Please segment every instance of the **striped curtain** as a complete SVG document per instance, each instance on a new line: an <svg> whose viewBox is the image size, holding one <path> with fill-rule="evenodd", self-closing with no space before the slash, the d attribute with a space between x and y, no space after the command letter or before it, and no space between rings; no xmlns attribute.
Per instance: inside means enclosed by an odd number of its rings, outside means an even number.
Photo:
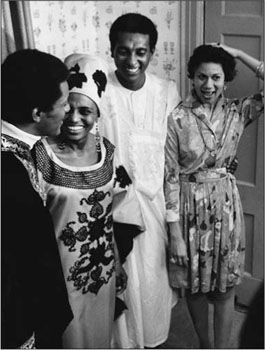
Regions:
<svg viewBox="0 0 265 350"><path fill-rule="evenodd" d="M8 54L21 49L30 48L35 48L34 38L33 33L31 16L30 11L30 3L27 1L5 1L5 0L1 2L2 10L2 63Z"/></svg>

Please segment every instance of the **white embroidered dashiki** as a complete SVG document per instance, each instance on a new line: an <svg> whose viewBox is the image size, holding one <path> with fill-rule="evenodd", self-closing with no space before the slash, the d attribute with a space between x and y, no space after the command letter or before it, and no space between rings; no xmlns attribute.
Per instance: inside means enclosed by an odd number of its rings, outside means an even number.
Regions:
<svg viewBox="0 0 265 350"><path fill-rule="evenodd" d="M130 202L123 201L120 206L120 211L125 205L127 209L126 213L119 213L119 207L114 212L114 219L122 217L124 222L137 224L145 230L134 239L133 248L126 260L124 267L128 275L128 285L123 297L128 308L118 320L115 326L114 346L128 348L155 347L166 341L169 331L172 307L176 302L176 295L172 290L169 284L166 262L166 254L167 238L165 214L165 203L163 189L164 161L164 147L167 124L167 117L172 109L178 104L179 100L176 84L172 81L168 81L147 73L144 86L135 92L125 88L119 83L114 72L109 75L107 90L102 102L100 125L100 132L109 139L115 145L119 159L127 170L135 188L135 198L130 198ZM140 203L140 212L135 212L129 208L133 200Z"/></svg>

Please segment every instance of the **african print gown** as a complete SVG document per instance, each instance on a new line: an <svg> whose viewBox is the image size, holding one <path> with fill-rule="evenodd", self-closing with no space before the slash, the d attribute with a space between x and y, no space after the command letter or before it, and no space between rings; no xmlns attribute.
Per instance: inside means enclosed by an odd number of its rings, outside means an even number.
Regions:
<svg viewBox="0 0 265 350"><path fill-rule="evenodd" d="M40 182L43 186L47 194L47 205L52 215L69 297L70 304L73 310L74 318L67 328L63 336L63 348L110 348L110 342L114 317L115 295L115 281L112 213L112 203L114 191L124 191L127 183L122 177L117 177L114 171L114 147L106 138L101 141L102 156L100 162L92 166L76 167L64 164L53 152L46 139L37 143L35 149L35 156Z"/></svg>
<svg viewBox="0 0 265 350"><path fill-rule="evenodd" d="M176 107L169 118L166 146L165 191L168 222L179 221L187 247L187 251L190 262L188 274L188 282L192 292L207 292L216 288L225 293L227 287L231 287L240 283L244 267L245 243L243 212L235 177L226 171L226 167L230 164L236 154L240 138L246 126L252 122L263 113L263 94L257 94L247 98L230 100L221 96L217 102L211 117L207 116L206 112L193 91L190 96Z"/></svg>

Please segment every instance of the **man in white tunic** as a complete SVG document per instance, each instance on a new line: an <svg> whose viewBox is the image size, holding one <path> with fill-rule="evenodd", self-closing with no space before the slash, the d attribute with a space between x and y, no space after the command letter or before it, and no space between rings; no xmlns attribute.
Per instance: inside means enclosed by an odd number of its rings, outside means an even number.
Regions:
<svg viewBox="0 0 265 350"><path fill-rule="evenodd" d="M165 206L163 190L164 158L164 147L167 123L167 117L173 108L180 100L176 85L173 81L164 80L145 72L154 52L157 39L157 31L153 23L147 18L139 14L127 14L118 18L113 24L110 30L111 52L117 68L115 72L110 73L107 90L102 105L100 130L102 134L115 144L118 156L125 166L134 184L135 193L122 199L114 210L114 220L137 225L141 227L143 232L134 238L133 248L127 257L124 266L128 275L128 284L123 296L128 309L118 320L114 346L128 348L156 347L166 341L170 327L171 311L177 299L169 284L166 263L166 255L167 235L165 217ZM134 210L136 200L140 206L140 212Z"/></svg>

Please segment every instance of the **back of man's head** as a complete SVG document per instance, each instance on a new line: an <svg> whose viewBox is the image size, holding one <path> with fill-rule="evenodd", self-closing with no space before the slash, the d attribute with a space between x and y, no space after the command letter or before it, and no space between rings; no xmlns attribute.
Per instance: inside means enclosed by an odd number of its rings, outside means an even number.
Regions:
<svg viewBox="0 0 265 350"><path fill-rule="evenodd" d="M8 56L2 65L1 70L2 88L1 91L2 119L14 124L25 124L33 122L32 115L32 111L35 107L44 112L51 110L53 105L61 96L60 84L68 79L68 70L62 61L55 56L33 49L24 49L13 53Z"/></svg>
<svg viewBox="0 0 265 350"><path fill-rule="evenodd" d="M118 39L118 33L121 32L134 33L147 34L149 35L150 49L152 51L154 51L157 41L158 35L157 30L153 22L147 17L137 13L127 13L117 18L113 23L110 29L109 37L111 45L111 52L113 53L116 44Z"/></svg>

